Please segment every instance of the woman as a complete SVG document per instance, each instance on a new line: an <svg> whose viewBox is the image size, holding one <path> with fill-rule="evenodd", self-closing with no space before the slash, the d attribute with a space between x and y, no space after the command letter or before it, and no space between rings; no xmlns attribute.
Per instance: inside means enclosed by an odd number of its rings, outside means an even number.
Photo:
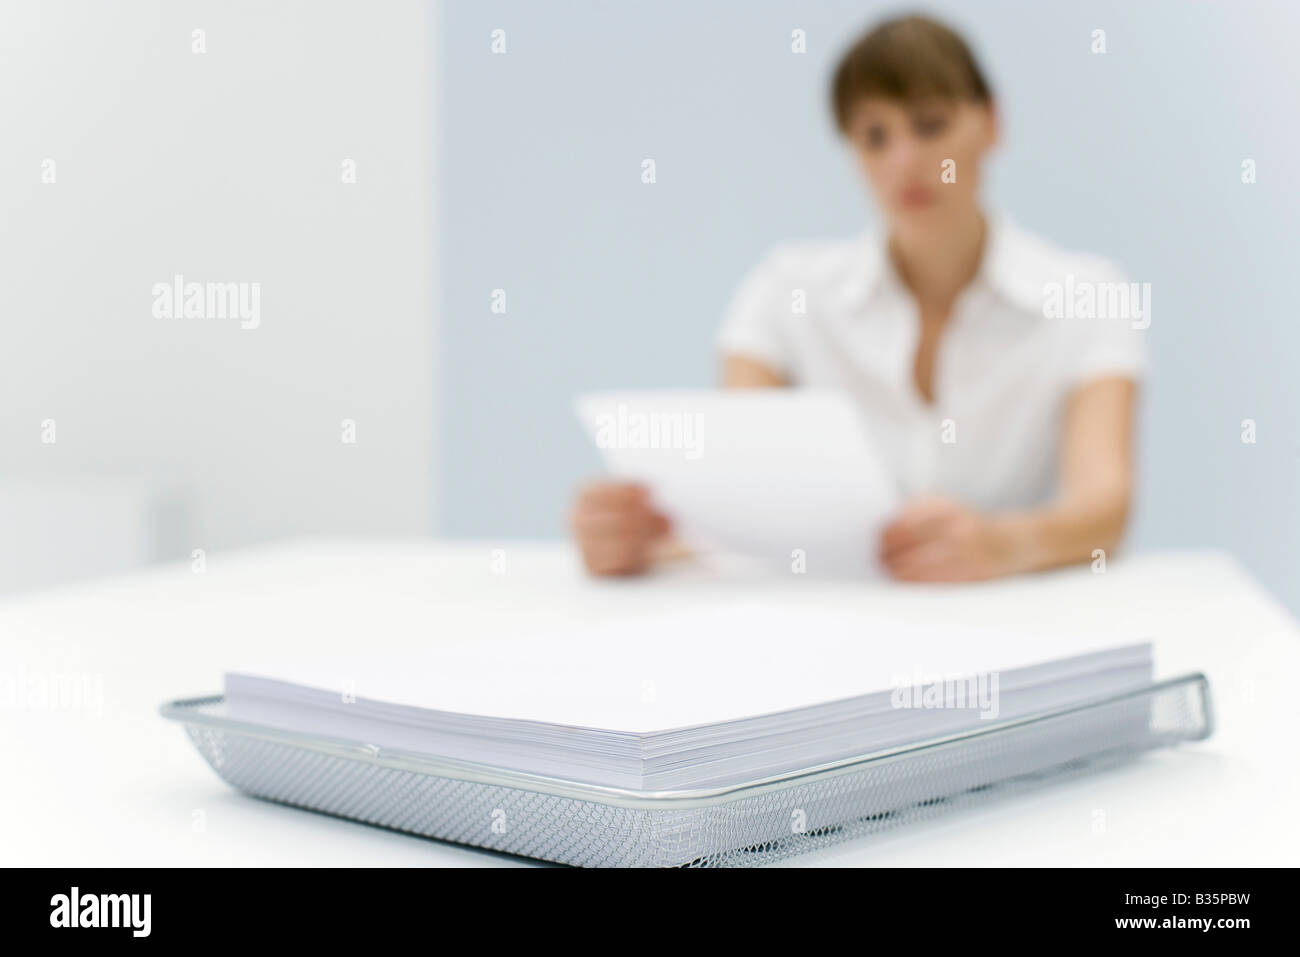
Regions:
<svg viewBox="0 0 1300 957"><path fill-rule="evenodd" d="M856 398L909 503L874 543L885 569L899 579L930 582L983 579L1093 559L1118 545L1128 516L1133 480L1131 446L1137 381L1142 371L1141 307L1125 298L1127 314L1091 319L1129 287L1113 266L1092 257L1066 253L981 210L977 189L985 159L997 141L998 121L989 85L965 42L946 26L922 17L905 17L875 27L845 54L833 78L832 101L836 122L871 188L886 228L879 238L783 245L771 251L740 284L718 336L727 388L814 387L844 389ZM669 521L655 511L645 489L606 481L583 490L573 512L573 528L588 569L597 575L645 571L669 546Z"/></svg>

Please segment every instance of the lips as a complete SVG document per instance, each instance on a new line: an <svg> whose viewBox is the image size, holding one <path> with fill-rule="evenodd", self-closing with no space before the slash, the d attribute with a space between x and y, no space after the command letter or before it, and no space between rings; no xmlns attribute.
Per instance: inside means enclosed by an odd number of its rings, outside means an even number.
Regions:
<svg viewBox="0 0 1300 957"><path fill-rule="evenodd" d="M912 186L904 189L900 195L901 204L907 208L914 208L928 205L932 203L934 198L932 190L923 186Z"/></svg>

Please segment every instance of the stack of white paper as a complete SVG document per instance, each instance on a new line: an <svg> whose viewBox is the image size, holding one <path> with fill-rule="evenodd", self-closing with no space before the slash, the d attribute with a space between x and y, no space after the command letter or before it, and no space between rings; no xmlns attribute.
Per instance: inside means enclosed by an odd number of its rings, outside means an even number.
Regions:
<svg viewBox="0 0 1300 957"><path fill-rule="evenodd" d="M975 728L1146 684L1152 674L1151 644L1122 638L1006 633L981 629L930 629L894 619L748 603L602 625L568 633L469 641L438 640L418 654L262 664L227 673L225 688L231 716L393 749L603 785L652 791L736 784Z"/></svg>
<svg viewBox="0 0 1300 957"><path fill-rule="evenodd" d="M874 570L878 533L900 502L895 484L871 443L861 415L843 392L754 388L750 390L614 393L584 396L577 401L577 413L614 477L647 485L657 505L672 519L676 535L696 550L721 550L758 557L785 567L797 562L807 574L860 575Z"/></svg>

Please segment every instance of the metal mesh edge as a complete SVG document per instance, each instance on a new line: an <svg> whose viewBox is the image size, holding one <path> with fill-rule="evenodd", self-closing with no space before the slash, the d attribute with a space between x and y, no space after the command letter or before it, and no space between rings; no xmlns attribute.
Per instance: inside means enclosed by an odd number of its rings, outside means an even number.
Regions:
<svg viewBox="0 0 1300 957"><path fill-rule="evenodd" d="M1206 735L1210 721L1208 697L1203 680L1154 687L1149 694L1125 698L937 747L922 747L832 773L793 779L788 786L733 797L705 806L630 807L393 768L203 724L185 723L187 733L206 761L230 785L253 796L422 836L563 864L598 867L671 866L754 866L773 862L1026 789L1053 780L1117 764L1149 750Z"/></svg>

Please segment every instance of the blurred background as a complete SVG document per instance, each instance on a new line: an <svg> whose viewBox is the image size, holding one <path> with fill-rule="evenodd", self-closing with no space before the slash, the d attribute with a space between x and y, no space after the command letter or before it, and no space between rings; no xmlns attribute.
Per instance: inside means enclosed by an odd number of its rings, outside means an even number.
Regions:
<svg viewBox="0 0 1300 957"><path fill-rule="evenodd" d="M1288 2L936 2L917 6L834 0L509 0L503 1L3 0L0 4L0 298L4 327L0 361L0 593L303 534L559 538L572 487L599 466L570 409L574 394L594 388L710 385L716 376L712 338L733 285L774 242L859 232L873 213L830 123L825 87L835 55L863 28L883 16L917 9L947 19L975 44L1000 98L1005 140L986 187L990 205L1064 246L1112 257L1152 290L1151 375L1142 406L1140 494L1129 544L1135 548L1226 547L1294 610L1300 611L1299 324L1295 321L1300 85L1291 50L1300 8ZM156 318L152 288L180 274L188 281L260 284L261 321ZM641 182L643 160L655 160L657 182ZM1242 183L1244 161L1253 160L1257 182ZM806 36L806 52L792 52L794 30Z"/></svg>

